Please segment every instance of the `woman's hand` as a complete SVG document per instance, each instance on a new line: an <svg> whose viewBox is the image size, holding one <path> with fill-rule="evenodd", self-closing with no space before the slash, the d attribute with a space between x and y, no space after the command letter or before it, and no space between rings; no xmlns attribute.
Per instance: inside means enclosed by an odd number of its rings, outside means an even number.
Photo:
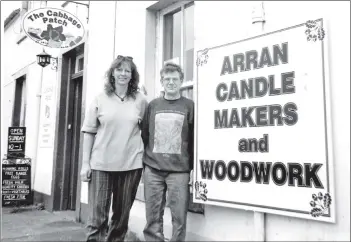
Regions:
<svg viewBox="0 0 351 242"><path fill-rule="evenodd" d="M85 182L89 182L91 179L91 170L90 165L87 165L83 164L81 169L80 176L81 177L81 181Z"/></svg>

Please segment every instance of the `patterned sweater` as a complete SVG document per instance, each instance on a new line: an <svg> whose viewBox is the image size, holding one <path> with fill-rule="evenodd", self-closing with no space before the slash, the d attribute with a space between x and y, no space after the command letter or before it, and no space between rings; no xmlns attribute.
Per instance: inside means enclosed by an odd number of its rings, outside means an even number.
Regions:
<svg viewBox="0 0 351 242"><path fill-rule="evenodd" d="M190 172L193 168L194 140L194 103L192 100L182 97L176 100L168 100L163 97L152 100L145 112L142 125L142 137L145 147L144 159L143 163L155 169L163 171L180 172Z"/></svg>

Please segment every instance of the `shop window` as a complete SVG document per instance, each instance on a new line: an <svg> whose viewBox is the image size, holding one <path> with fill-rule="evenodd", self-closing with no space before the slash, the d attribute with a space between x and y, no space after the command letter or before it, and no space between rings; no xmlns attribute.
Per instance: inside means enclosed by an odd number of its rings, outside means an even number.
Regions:
<svg viewBox="0 0 351 242"><path fill-rule="evenodd" d="M162 10L160 13L161 18L163 18L163 27L162 31L163 39L163 54L161 55L163 58L163 64L169 62L173 62L180 65L183 69L184 73L184 80L181 89L181 95L190 99L193 99L193 81L194 59L194 2L188 2L182 1L172 6L168 7L167 10ZM192 202L192 193L188 209L188 211L196 213L204 214L204 205L195 203Z"/></svg>
<svg viewBox="0 0 351 242"><path fill-rule="evenodd" d="M194 59L194 3L192 2L187 4L183 3L171 11L163 15L163 63L173 62L182 66L184 73L184 81L181 90L181 95L191 99L193 98L193 81Z"/></svg>
<svg viewBox="0 0 351 242"><path fill-rule="evenodd" d="M12 118L12 126L18 126L22 127L25 126L26 105L26 87L25 76L23 76L15 80L15 87L14 102Z"/></svg>

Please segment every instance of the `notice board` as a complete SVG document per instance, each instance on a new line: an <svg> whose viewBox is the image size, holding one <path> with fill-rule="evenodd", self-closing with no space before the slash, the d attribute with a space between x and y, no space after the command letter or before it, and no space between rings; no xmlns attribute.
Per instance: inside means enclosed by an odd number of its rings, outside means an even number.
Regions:
<svg viewBox="0 0 351 242"><path fill-rule="evenodd" d="M31 190L31 158L18 158L16 159L3 159L2 162L2 206L12 206L29 205L33 203L32 195Z"/></svg>
<svg viewBox="0 0 351 242"><path fill-rule="evenodd" d="M9 127L8 130L8 140L7 157L10 158L24 158L25 156L25 147L26 131L26 127Z"/></svg>

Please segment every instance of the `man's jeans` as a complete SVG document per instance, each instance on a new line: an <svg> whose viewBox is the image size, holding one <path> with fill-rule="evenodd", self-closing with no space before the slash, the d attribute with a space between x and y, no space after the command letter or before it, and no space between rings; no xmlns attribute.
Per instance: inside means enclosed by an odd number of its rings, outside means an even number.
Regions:
<svg viewBox="0 0 351 242"><path fill-rule="evenodd" d="M144 185L146 209L146 215L147 223L144 230L145 241L164 241L163 226L163 218L166 200L166 191L168 191L169 206L171 211L173 231L171 241L185 241L186 231L187 212L189 200L189 190L188 185L190 177L189 173L168 172L156 170L146 165L144 171Z"/></svg>

